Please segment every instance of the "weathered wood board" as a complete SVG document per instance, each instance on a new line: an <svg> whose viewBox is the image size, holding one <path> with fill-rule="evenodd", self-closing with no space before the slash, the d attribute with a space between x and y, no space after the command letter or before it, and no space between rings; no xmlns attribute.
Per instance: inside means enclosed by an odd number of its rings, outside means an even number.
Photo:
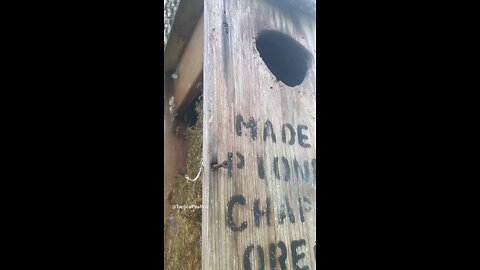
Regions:
<svg viewBox="0 0 480 270"><path fill-rule="evenodd" d="M204 39L204 89L203 204L205 208L202 218L202 269L316 269L316 127L315 123L316 113L316 24L315 19L304 17L292 12L283 10L266 2L253 0L229 1L204 0L204 15L205 26ZM267 29L281 32L292 37L311 54L311 62L304 81L298 86L291 87L276 79L260 56L255 44L258 33ZM212 169L211 164L227 161L226 168Z"/></svg>

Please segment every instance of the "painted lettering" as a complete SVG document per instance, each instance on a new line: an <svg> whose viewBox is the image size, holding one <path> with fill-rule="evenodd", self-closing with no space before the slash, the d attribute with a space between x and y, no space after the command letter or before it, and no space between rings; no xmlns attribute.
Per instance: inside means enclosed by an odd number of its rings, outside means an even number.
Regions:
<svg viewBox="0 0 480 270"><path fill-rule="evenodd" d="M252 139L252 140L256 140L257 136L257 123L253 117L250 117L248 121L249 122L244 122L244 119L242 115L238 114L236 117L235 122L235 130L237 135L240 136L242 135L242 124L246 129L250 129L250 135Z"/></svg>
<svg viewBox="0 0 480 270"><path fill-rule="evenodd" d="M284 124L282 128L282 139L283 143L287 143L286 136L287 138L285 128L286 126L290 132L290 141L289 139L288 144L293 145L295 142L295 131L291 124L286 123L288 124Z"/></svg>
<svg viewBox="0 0 480 270"><path fill-rule="evenodd" d="M280 266L280 270L286 270L287 247L283 241L279 241L278 244L276 245L275 243L271 243L269 247L270 263L271 270L275 270L276 268L277 257L276 254L277 245L280 249L280 256L278 256L278 261Z"/></svg>
<svg viewBox="0 0 480 270"><path fill-rule="evenodd" d="M277 221L279 225L285 224L285 219L287 219L294 224L296 220L296 215L299 215L301 223L306 223L308 213L313 211L314 206L311 200L305 196L298 197L294 200L290 200L287 195L284 195L282 201L274 205L279 207L274 210L271 198L267 197L263 206L260 199L254 197L252 206L249 210L253 216L254 227L257 228L261 227L263 218L265 226L270 226L272 222ZM247 221L243 221L239 226L235 223L233 214L236 203L240 206L247 205L247 199L242 195L233 195L227 203L226 226L234 232L239 232L244 231L247 227ZM273 218L273 213L277 213L278 219Z"/></svg>
<svg viewBox="0 0 480 270"><path fill-rule="evenodd" d="M299 267L299 261L305 257L305 253L301 252L302 253L298 253L297 248L299 248L306 245L306 243L305 239L301 239L299 240L293 240L291 243L292 260L293 268L296 270L309 270L309 269L308 265L304 265L303 267Z"/></svg>
<svg viewBox="0 0 480 270"><path fill-rule="evenodd" d="M279 211L279 224L284 224L284 220L288 214L289 219L291 223L295 223L295 217L293 213L293 211L290 205L290 203L287 196L285 194L284 200L285 201L281 203Z"/></svg>
<svg viewBox="0 0 480 270"><path fill-rule="evenodd" d="M304 182L308 182L309 178L309 168L308 161L304 161L304 169L306 170L302 170L302 169L298 162L296 158L294 158L293 163L295 174L297 180L300 180L299 174L300 174L301 178Z"/></svg>
<svg viewBox="0 0 480 270"><path fill-rule="evenodd" d="M297 137L298 144L304 148L309 148L312 146L308 141L309 137L307 136L308 126L304 124L298 124L296 127L290 123L284 123L281 127L281 131L282 143L290 145L294 145ZM249 136L254 142L257 138L258 123L255 118L251 117L246 122L244 117L240 114L237 114L234 121L235 123L234 128L237 136L242 136L243 133L245 136ZM275 130L271 121L267 119L263 126L263 142L267 142L268 137L272 138L271 139L272 143L276 143L276 135ZM249 134L247 134L247 130L249 130Z"/></svg>
<svg viewBox="0 0 480 270"><path fill-rule="evenodd" d="M280 241L268 244L268 252L270 268L272 270L278 269L283 270L287 269L286 261L287 261L288 252L287 245L281 239ZM307 263L306 258L306 253L300 250L302 248L306 248L306 239L299 239L290 241L291 260L293 267L289 269L302 270L309 270L310 268ZM243 270L252 270L252 266L255 259L253 255L255 253L258 260L258 269L265 269L265 256L263 247L260 245L250 244L245 249L243 255ZM313 249L316 258L316 241L313 247ZM278 264L280 267L276 268ZM303 263L302 267L299 266Z"/></svg>
<svg viewBox="0 0 480 270"><path fill-rule="evenodd" d="M286 157L282 157L282 161L284 165L285 171L285 176L284 180L288 182L290 179L290 166Z"/></svg>
<svg viewBox="0 0 480 270"><path fill-rule="evenodd" d="M261 179L265 179L265 171L263 157L262 157L259 155L257 155L257 161L258 177Z"/></svg>
<svg viewBox="0 0 480 270"><path fill-rule="evenodd" d="M305 125L298 125L297 132L298 130L298 141L299 145L305 148L309 148L312 146L308 143L304 141L308 140L308 136L305 135L301 132L304 130L308 130L308 127Z"/></svg>
<svg viewBox="0 0 480 270"><path fill-rule="evenodd" d="M254 245L250 245L245 249L243 258L244 270L250 270L252 269L251 264L251 255L254 249ZM264 252L262 247L258 245L257 246L257 250L259 262L259 268L260 270L264 270L265 268Z"/></svg>
<svg viewBox="0 0 480 270"><path fill-rule="evenodd" d="M267 138L270 134L273 143L276 143L276 137L274 132L272 123L268 120L265 123L264 127L263 140L265 143Z"/></svg>
<svg viewBox="0 0 480 270"><path fill-rule="evenodd" d="M267 198L266 203L266 210L261 210L259 204L260 204L260 200L258 199L254 200L254 205L253 209L254 215L254 220L256 227L259 227L260 225L260 219L262 216L266 216L266 219L267 225L270 225L271 207L271 203L269 198Z"/></svg>
<svg viewBox="0 0 480 270"><path fill-rule="evenodd" d="M247 228L247 223L245 220L238 228L234 222L233 215L233 209L236 203L237 204L244 205L246 204L246 200L244 196L242 195L233 195L227 205L227 226L232 230L236 232L238 231L242 231Z"/></svg>

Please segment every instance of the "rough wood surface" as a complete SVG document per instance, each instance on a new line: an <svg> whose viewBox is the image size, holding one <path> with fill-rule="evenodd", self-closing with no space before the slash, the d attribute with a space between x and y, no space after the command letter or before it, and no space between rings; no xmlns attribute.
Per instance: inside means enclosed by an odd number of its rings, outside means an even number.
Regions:
<svg viewBox="0 0 480 270"><path fill-rule="evenodd" d="M272 3L280 5L281 8L285 8L290 9L297 10L306 14L310 16L316 17L316 0L270 0L271 2Z"/></svg>
<svg viewBox="0 0 480 270"><path fill-rule="evenodd" d="M316 21L309 16L299 16L264 1L214 1L206 0L204 9L205 31L204 66L204 137L203 158L204 162L203 205L208 208L202 212L202 269L316 269L316 128L315 123L316 99ZM308 50L313 58L305 80L298 86L290 87L276 80L260 57L255 45L257 33L265 29L276 30L289 35ZM256 123L256 132L237 121L241 115L244 122ZM211 164L226 161L228 166L214 170ZM290 135L289 124L295 133L293 144ZM274 143L270 127L272 127L276 138ZM284 143L281 129L286 130ZM308 168L308 175L304 167L304 163ZM267 206L270 201L270 215ZM268 214L271 220L267 224ZM272 268L272 261L276 268Z"/></svg>

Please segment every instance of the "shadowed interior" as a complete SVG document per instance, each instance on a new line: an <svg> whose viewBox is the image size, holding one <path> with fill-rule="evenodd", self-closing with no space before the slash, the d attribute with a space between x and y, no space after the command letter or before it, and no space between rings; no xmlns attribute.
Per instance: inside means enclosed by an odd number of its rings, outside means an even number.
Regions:
<svg viewBox="0 0 480 270"><path fill-rule="evenodd" d="M262 59L275 77L287 85L291 87L301 84L305 78L308 69L310 65L311 57L309 52L302 46L292 38L282 33L275 31L268 30L266 31L260 32L256 40L256 47Z"/></svg>

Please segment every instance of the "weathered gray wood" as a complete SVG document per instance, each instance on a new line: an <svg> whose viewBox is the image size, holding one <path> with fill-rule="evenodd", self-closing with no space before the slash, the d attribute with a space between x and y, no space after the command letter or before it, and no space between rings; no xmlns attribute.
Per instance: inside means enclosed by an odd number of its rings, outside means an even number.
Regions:
<svg viewBox="0 0 480 270"><path fill-rule="evenodd" d="M298 267L309 266L301 269L317 269L313 250L316 243L316 178L313 174L313 161L316 170L316 128L315 124L316 72L316 22L312 17L295 14L263 1L232 1L204 0L205 31L204 66L204 130L203 159L204 165L203 178L203 205L207 207L202 216L202 269L245 269L244 258L252 244L254 248L250 256L251 269L271 269L269 245L282 241L287 247L286 262L287 269L295 269L292 257L292 243L297 245L302 238L306 243L295 250L305 256L298 261ZM308 50L313 59L305 80L298 86L290 87L276 80L260 57L255 45L257 33L265 29L276 30L291 36ZM304 141L311 145L308 149L300 146L296 136L294 145L282 142L282 124L292 124L298 134L297 125L307 126L301 132L309 138ZM246 123L251 116L257 123L257 139L251 139L251 131L244 127L240 136L236 134L235 120L238 115L242 115ZM248 227L240 231L233 231L227 221L228 205L236 195L245 197L245 205L235 203L232 212L234 225L238 226L245 221ZM265 210L267 197L271 200L271 222L267 225L265 216L261 216L259 227L255 226L254 201L260 199L260 209ZM304 161L308 161L310 178L306 181L296 178L293 163L294 158L303 166ZM290 222L288 211L282 225L279 217L286 196L291 206L296 222ZM220 163L228 159L228 152L233 153L230 177L228 168L211 169L211 162ZM264 127L267 120L272 123L276 139L274 144L270 136L264 141ZM265 180L259 177L257 157L262 157L265 165ZM289 162L291 179L284 182L286 174L282 156ZM262 247L264 255L264 268L260 268L258 246ZM276 179L273 164L278 157L280 180ZM298 199L305 197L311 202L310 206L305 202L301 208ZM280 269L279 262L280 249L277 245L276 269ZM244 157L244 165L237 168L241 160L237 152ZM300 208L304 213L304 223L300 219Z"/></svg>

